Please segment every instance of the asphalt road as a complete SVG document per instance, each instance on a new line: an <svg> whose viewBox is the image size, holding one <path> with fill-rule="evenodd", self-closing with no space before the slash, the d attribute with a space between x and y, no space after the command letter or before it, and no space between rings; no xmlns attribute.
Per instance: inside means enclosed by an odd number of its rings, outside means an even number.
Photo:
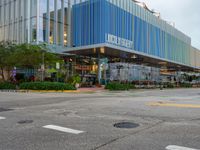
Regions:
<svg viewBox="0 0 200 150"><path fill-rule="evenodd" d="M200 89L175 89L173 90L141 90L125 92L101 92L80 94L60 93L18 93L0 92L0 150L191 150L195 150L200 149ZM117 128L112 125L123 122L126 122L138 124L140 126L133 128ZM130 126L122 126L125 127L132 127Z"/></svg>

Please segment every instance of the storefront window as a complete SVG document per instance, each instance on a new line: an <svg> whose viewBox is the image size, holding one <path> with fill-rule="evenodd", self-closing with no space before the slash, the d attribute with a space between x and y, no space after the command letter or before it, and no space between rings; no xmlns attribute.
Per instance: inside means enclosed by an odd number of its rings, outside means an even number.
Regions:
<svg viewBox="0 0 200 150"><path fill-rule="evenodd" d="M39 31L38 35L39 33L39 39L37 39L41 42L45 42L47 41L46 32L48 23L47 20L48 22L47 17L47 0L43 0L38 2L40 3L39 6Z"/></svg>
<svg viewBox="0 0 200 150"><path fill-rule="evenodd" d="M31 42L36 42L37 35L36 28L36 17L35 17L31 19Z"/></svg>
<svg viewBox="0 0 200 150"><path fill-rule="evenodd" d="M53 44L54 42L54 15L55 15L54 11L55 13L54 9L55 5L54 4L54 0L49 0L49 5L50 9L49 7L50 13L50 31L49 40L50 44Z"/></svg>
<svg viewBox="0 0 200 150"><path fill-rule="evenodd" d="M46 34L47 30L46 32L47 27L46 29L47 23L47 19L45 18L39 17L39 34L38 32L39 36L39 39L37 39L41 42L46 42L47 41Z"/></svg>
<svg viewBox="0 0 200 150"><path fill-rule="evenodd" d="M65 0L64 3L64 46L67 46L67 42L68 30L67 23L68 25L68 7L69 3L68 5L68 0Z"/></svg>
<svg viewBox="0 0 200 150"><path fill-rule="evenodd" d="M31 17L35 17L37 14L37 1L35 0L31 0L31 6L30 4L31 8Z"/></svg>
<svg viewBox="0 0 200 150"><path fill-rule="evenodd" d="M39 3L39 16L45 18L46 18L47 12L47 0L41 0L43 1L40 0Z"/></svg>
<svg viewBox="0 0 200 150"><path fill-rule="evenodd" d="M63 29L62 16L62 1L61 0L57 0L57 44L60 45L62 44L62 40L61 42L62 38L63 35L62 34L64 33L62 33L63 31L62 27Z"/></svg>

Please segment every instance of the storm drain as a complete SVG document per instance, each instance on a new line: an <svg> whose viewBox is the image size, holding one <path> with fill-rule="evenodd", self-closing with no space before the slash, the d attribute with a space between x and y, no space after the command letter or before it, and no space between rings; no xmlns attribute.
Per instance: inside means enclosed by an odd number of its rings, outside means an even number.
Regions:
<svg viewBox="0 0 200 150"><path fill-rule="evenodd" d="M8 111L12 111L13 109L4 108L0 107L0 112Z"/></svg>
<svg viewBox="0 0 200 150"><path fill-rule="evenodd" d="M33 123L33 120L22 120L18 121L18 124L28 124Z"/></svg>
<svg viewBox="0 0 200 150"><path fill-rule="evenodd" d="M135 128L139 126L139 124L130 122L119 122L121 123L117 123L113 125L114 127L119 128L125 128L130 129L131 128Z"/></svg>

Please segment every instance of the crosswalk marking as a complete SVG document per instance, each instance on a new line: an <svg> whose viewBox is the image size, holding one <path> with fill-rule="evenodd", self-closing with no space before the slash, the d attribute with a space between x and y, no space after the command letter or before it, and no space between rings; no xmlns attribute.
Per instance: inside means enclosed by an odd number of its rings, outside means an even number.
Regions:
<svg viewBox="0 0 200 150"><path fill-rule="evenodd" d="M184 147L174 145L170 145L166 147L166 150L198 150L200 149L196 149Z"/></svg>
<svg viewBox="0 0 200 150"><path fill-rule="evenodd" d="M77 134L83 133L84 131L77 130L69 128L61 127L62 126L50 125L45 125L47 126L42 126L45 128L59 131L68 133Z"/></svg>
<svg viewBox="0 0 200 150"><path fill-rule="evenodd" d="M5 117L1 117L0 115L0 120L7 119Z"/></svg>

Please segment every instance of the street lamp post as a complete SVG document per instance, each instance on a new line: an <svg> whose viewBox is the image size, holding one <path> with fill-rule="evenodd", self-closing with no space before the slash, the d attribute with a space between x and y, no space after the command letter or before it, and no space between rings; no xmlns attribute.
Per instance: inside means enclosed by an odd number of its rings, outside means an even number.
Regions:
<svg viewBox="0 0 200 150"><path fill-rule="evenodd" d="M45 55L45 51L43 49L42 54L42 59L41 72L42 70L41 75L41 79L43 83L44 79L44 75L45 65L45 61L44 63L45 59L44 61L45 57L44 59Z"/></svg>

